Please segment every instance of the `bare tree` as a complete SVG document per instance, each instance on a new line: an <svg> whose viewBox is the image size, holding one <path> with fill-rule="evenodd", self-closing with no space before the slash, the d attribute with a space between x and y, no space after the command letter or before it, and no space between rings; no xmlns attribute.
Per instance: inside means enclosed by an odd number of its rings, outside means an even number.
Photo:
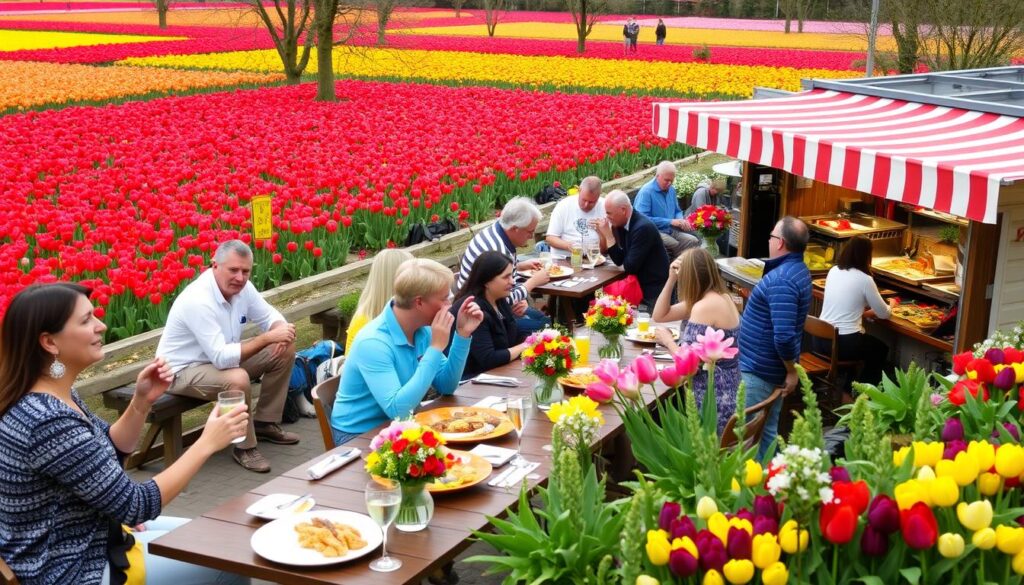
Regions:
<svg viewBox="0 0 1024 585"><path fill-rule="evenodd" d="M343 3L339 0L313 0L315 8L313 27L317 49L317 92L314 101L336 101L334 66L333 58L335 46L349 42L359 29L362 12L358 7ZM335 38L336 31L343 32L340 39Z"/></svg>
<svg viewBox="0 0 1024 585"><path fill-rule="evenodd" d="M263 0L250 0L250 4L269 33L282 63L287 84L298 84L308 63L312 47L313 35L307 35L312 17L312 0L272 0L266 5Z"/></svg>
<svg viewBox="0 0 1024 585"><path fill-rule="evenodd" d="M504 15L507 5L508 0L481 0L485 14L485 22L488 34L491 38L494 36L497 24Z"/></svg>
<svg viewBox="0 0 1024 585"><path fill-rule="evenodd" d="M592 31L594 24L597 22L600 15L608 12L608 4L606 0L566 0L566 5L567 9L572 15L577 33L577 52L581 54L585 52L585 47L586 39Z"/></svg>
<svg viewBox="0 0 1024 585"><path fill-rule="evenodd" d="M451 0L451 5L455 12L455 17L460 19L461 15L461 10L465 4L466 4L467 0Z"/></svg>
<svg viewBox="0 0 1024 585"><path fill-rule="evenodd" d="M386 42L385 33L386 27L396 7L400 5L400 0L371 0L370 5L376 12L377 26L377 45L384 45Z"/></svg>
<svg viewBox="0 0 1024 585"><path fill-rule="evenodd" d="M812 4L815 0L779 0L778 7L785 17L785 25L784 30L787 34L791 32L791 22L796 17L798 24L798 32L803 32L804 23L809 13Z"/></svg>
<svg viewBox="0 0 1024 585"><path fill-rule="evenodd" d="M170 5L170 0L154 0L155 7L157 11L158 17L159 28L163 29L167 29L167 16Z"/></svg>

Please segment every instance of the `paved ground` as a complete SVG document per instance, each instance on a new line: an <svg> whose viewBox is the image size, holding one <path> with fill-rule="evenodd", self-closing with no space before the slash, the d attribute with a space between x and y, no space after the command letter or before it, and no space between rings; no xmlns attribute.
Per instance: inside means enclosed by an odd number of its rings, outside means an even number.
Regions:
<svg viewBox="0 0 1024 585"><path fill-rule="evenodd" d="M323 452L323 445L316 419L303 419L293 425L284 425L285 429L299 434L303 439L298 445L284 446L261 443L260 450L271 462L273 469L269 474L259 474L246 471L232 460L229 449L219 453L210 459L181 495L163 510L165 515L193 518L201 515L234 496L247 491L300 464ZM461 584L478 585L499 585L501 581L500 577L482 575L484 565L468 564L457 562L456 568ZM143 470L134 470L131 474L135 480L147 480L162 469L161 462L155 462ZM494 554L493 549L480 543L473 545L462 554L459 559L476 554ZM379 582L383 585L388 583L386 574L382 574ZM263 585L266 581L252 581L256 585Z"/></svg>

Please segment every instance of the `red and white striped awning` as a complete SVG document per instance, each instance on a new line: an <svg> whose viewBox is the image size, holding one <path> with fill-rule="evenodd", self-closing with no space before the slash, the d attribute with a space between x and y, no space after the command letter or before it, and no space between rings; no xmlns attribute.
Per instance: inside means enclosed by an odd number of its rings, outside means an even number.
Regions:
<svg viewBox="0 0 1024 585"><path fill-rule="evenodd" d="M987 223L995 223L1000 185L1024 178L1024 118L819 89L781 98L725 102L654 103L653 129L656 135L744 160L781 169L800 176Z"/></svg>

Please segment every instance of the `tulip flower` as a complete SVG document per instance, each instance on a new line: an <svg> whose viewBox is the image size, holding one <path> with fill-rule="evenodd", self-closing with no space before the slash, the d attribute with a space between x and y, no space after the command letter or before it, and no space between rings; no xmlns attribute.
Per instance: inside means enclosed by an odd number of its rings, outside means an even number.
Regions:
<svg viewBox="0 0 1024 585"><path fill-rule="evenodd" d="M968 445L967 452L975 457L978 463L978 469L979 473L987 472L991 469L995 462L995 446L987 441L971 441Z"/></svg>
<svg viewBox="0 0 1024 585"><path fill-rule="evenodd" d="M759 495L754 498L753 510L755 517L760 516L764 516L777 519L779 515L778 504L772 495Z"/></svg>
<svg viewBox="0 0 1024 585"><path fill-rule="evenodd" d="M635 399L639 397L639 382L635 373L631 370L627 368L619 373L616 385L620 393L625 397L631 399Z"/></svg>
<svg viewBox="0 0 1024 585"><path fill-rule="evenodd" d="M735 527L730 527L727 536L727 541L726 550L730 557L734 559L750 559L752 554L752 541L751 534L743 529Z"/></svg>
<svg viewBox="0 0 1024 585"><path fill-rule="evenodd" d="M900 524L899 508L895 500L884 494L879 494L874 498L869 507L867 518L869 526L885 535L893 533L899 530Z"/></svg>
<svg viewBox="0 0 1024 585"><path fill-rule="evenodd" d="M648 354L640 354L632 363L630 367L635 374L637 379L640 384L653 384L658 378L658 371L657 366L652 355Z"/></svg>
<svg viewBox="0 0 1024 585"><path fill-rule="evenodd" d="M923 502L914 503L908 510L901 510L901 532L904 540L909 547L918 550L933 547L938 537L938 527L936 519L930 508Z"/></svg>
<svg viewBox="0 0 1024 585"><path fill-rule="evenodd" d="M955 440L946 442L943 454L943 459L953 460L959 453L966 451L967 447L967 443L963 440Z"/></svg>
<svg viewBox="0 0 1024 585"><path fill-rule="evenodd" d="M974 358L973 352L969 351L963 352L953 356L953 371L958 376L963 376L966 372L967 364L971 362Z"/></svg>
<svg viewBox="0 0 1024 585"><path fill-rule="evenodd" d="M916 441L912 444L914 455L914 467L921 467L925 466L934 467L938 461L942 459L944 445L940 442L928 442Z"/></svg>
<svg viewBox="0 0 1024 585"><path fill-rule="evenodd" d="M663 566L668 563L671 550L671 546L666 532L662 530L649 530L647 533L647 541L645 547L649 561L656 566Z"/></svg>
<svg viewBox="0 0 1024 585"><path fill-rule="evenodd" d="M946 558L959 558L964 552L965 546L965 542L962 536L956 533L943 533L938 540L938 549L940 554Z"/></svg>
<svg viewBox="0 0 1024 585"><path fill-rule="evenodd" d="M659 378L663 384L670 388L676 388L682 384L685 378L679 374L674 364L663 368L659 373Z"/></svg>
<svg viewBox="0 0 1024 585"><path fill-rule="evenodd" d="M977 462L975 457L968 452L962 451L955 456L953 460L945 459L937 463L936 472L937 477L949 477L953 479L958 486L963 487L972 484L977 478Z"/></svg>
<svg viewBox="0 0 1024 585"><path fill-rule="evenodd" d="M615 391L614 387L600 381L588 383L585 392L587 397L599 403L607 403L614 397Z"/></svg>
<svg viewBox="0 0 1024 585"><path fill-rule="evenodd" d="M995 372L993 364L988 360L984 358L976 358L967 363L967 376L969 380L975 380L979 382L987 384L992 382L995 377Z"/></svg>
<svg viewBox="0 0 1024 585"><path fill-rule="evenodd" d="M835 498L839 503L851 506L857 515L863 513L868 507L870 499L870 491L865 481L861 480L856 482L844 481L835 481L832 487Z"/></svg>
<svg viewBox="0 0 1024 585"><path fill-rule="evenodd" d="M930 505L931 503L928 491L925 487L924 483L916 479L911 479L896 485L894 491L895 499L900 510L907 510L915 504L921 502Z"/></svg>
<svg viewBox="0 0 1024 585"><path fill-rule="evenodd" d="M672 523L674 520L678 519L682 512L682 508L681 505L675 502L667 501L662 506L659 516L659 526L662 530L669 531Z"/></svg>
<svg viewBox="0 0 1024 585"><path fill-rule="evenodd" d="M972 395L976 400L987 401L989 398L989 394L985 384L973 379L962 379L955 384L950 390L947 396L948 401L957 406L963 406L966 402L966 394Z"/></svg>
<svg viewBox="0 0 1024 585"><path fill-rule="evenodd" d="M1004 391L1009 390L1016 384L1016 375L1014 369L1010 366L1003 366L998 372L993 380L992 385L997 388Z"/></svg>
<svg viewBox="0 0 1024 585"><path fill-rule="evenodd" d="M962 422L957 418L950 418L945 422L941 435L942 441L947 442L955 440L962 440L964 437L964 428Z"/></svg>
<svg viewBox="0 0 1024 585"><path fill-rule="evenodd" d="M752 540L752 551L751 560L757 568L764 570L779 560L782 550L775 535L771 534L756 534Z"/></svg>
<svg viewBox="0 0 1024 585"><path fill-rule="evenodd" d="M717 330L709 326L703 335L699 334L696 337L696 342L694 349L702 361L706 363L713 363L725 359L731 359L735 357L738 352L738 348L731 346L736 342L734 338L725 338L726 333L722 330Z"/></svg>
<svg viewBox="0 0 1024 585"><path fill-rule="evenodd" d="M778 521L776 518L765 516L756 516L752 523L752 535L767 534L765 533L774 535L778 533Z"/></svg>
<svg viewBox="0 0 1024 585"><path fill-rule="evenodd" d="M699 553L698 559L700 564L701 569L705 571L716 570L720 571L728 559L728 555L725 548L724 542L708 530L701 530L694 541L697 546Z"/></svg>
<svg viewBox="0 0 1024 585"><path fill-rule="evenodd" d="M1017 526L1013 527L1006 525L1000 525L995 528L995 533L996 547L1002 552L1009 555L1015 555L1024 550L1024 527Z"/></svg>
<svg viewBox="0 0 1024 585"><path fill-rule="evenodd" d="M996 546L996 532L991 528L983 528L972 535L972 544L977 548L983 550L990 550Z"/></svg>
<svg viewBox="0 0 1024 585"><path fill-rule="evenodd" d="M789 554L794 554L806 550L809 542L809 533L805 528L798 531L796 521L790 519L781 528L779 534L779 541L783 551Z"/></svg>
<svg viewBox="0 0 1024 585"><path fill-rule="evenodd" d="M1019 445L1011 444L1001 445L996 452L995 463L996 472L1001 476L1005 478L1012 478L1019 477L1024 471L1024 448Z"/></svg>
<svg viewBox="0 0 1024 585"><path fill-rule="evenodd" d="M855 509L850 505L833 503L823 506L819 518L820 529L823 537L831 543L839 545L848 543L854 537L858 524L858 515Z"/></svg>
<svg viewBox="0 0 1024 585"><path fill-rule="evenodd" d="M695 539L697 534L697 530L693 522L689 517L684 515L683 516L672 520L669 528L670 538L675 539L685 537Z"/></svg>
<svg viewBox="0 0 1024 585"><path fill-rule="evenodd" d="M660 585L660 581L653 577L646 575L639 575L635 581L635 585Z"/></svg>
<svg viewBox="0 0 1024 585"><path fill-rule="evenodd" d="M959 487L952 477L938 477L932 481L926 484L930 500L933 505L940 507L949 507L954 505L959 499Z"/></svg>
<svg viewBox="0 0 1024 585"><path fill-rule="evenodd" d="M754 565L750 560L744 559L732 559L725 564L723 568L723 573L727 581L734 585L743 585L749 582L753 578L754 572Z"/></svg>
<svg viewBox="0 0 1024 585"><path fill-rule="evenodd" d="M762 585L784 585L788 583L789 573L786 565L781 562L776 562L764 569L761 576Z"/></svg>
<svg viewBox="0 0 1024 585"><path fill-rule="evenodd" d="M696 511L698 518L704 520L708 520L714 514L718 513L718 509L717 504L714 499L708 496L702 496L697 504ZM721 519L725 519L723 515Z"/></svg>
<svg viewBox="0 0 1024 585"><path fill-rule="evenodd" d="M958 504L956 510L957 518L964 527L973 532L979 531L989 527L993 519L993 509L990 500L979 500L971 503L962 502Z"/></svg>
<svg viewBox="0 0 1024 585"><path fill-rule="evenodd" d="M686 578L696 573L698 567L697 554L697 550L694 544L688 537L684 539L678 539L673 542L673 548L669 556L669 567L672 573L681 578Z"/></svg>
<svg viewBox="0 0 1024 585"><path fill-rule="evenodd" d="M985 472L979 475L977 482L979 491L982 495L989 496L995 495L1000 489L1002 485L1002 478L996 473Z"/></svg>
<svg viewBox="0 0 1024 585"><path fill-rule="evenodd" d="M1015 554L1011 562L1011 567L1017 575L1024 575L1024 552Z"/></svg>
<svg viewBox="0 0 1024 585"><path fill-rule="evenodd" d="M869 524L863 531L860 543L861 551L868 556L884 556L888 551L888 534L876 529Z"/></svg>
<svg viewBox="0 0 1024 585"><path fill-rule="evenodd" d="M724 580L720 572L714 569L711 569L706 572L702 581L702 585L724 585Z"/></svg>
<svg viewBox="0 0 1024 585"><path fill-rule="evenodd" d="M684 344L673 354L673 359L677 373L681 376L688 378L693 376L698 370L701 364L701 358L691 347Z"/></svg>
<svg viewBox="0 0 1024 585"><path fill-rule="evenodd" d="M593 368L592 373L602 382L608 385L614 385L618 378L620 371L617 361L612 359L603 359Z"/></svg>
<svg viewBox="0 0 1024 585"><path fill-rule="evenodd" d="M844 482L851 482L852 478L850 477L849 473L844 467L838 466L833 466L829 471L829 475L832 481L835 482L843 481Z"/></svg>
<svg viewBox="0 0 1024 585"><path fill-rule="evenodd" d="M707 530L721 541L724 546L727 543L728 531L730 527L728 519L720 512L716 511L707 518L706 522L707 526Z"/></svg>
<svg viewBox="0 0 1024 585"><path fill-rule="evenodd" d="M749 458L745 463L744 484L748 487L754 487L761 484L763 477L763 468L759 463Z"/></svg>

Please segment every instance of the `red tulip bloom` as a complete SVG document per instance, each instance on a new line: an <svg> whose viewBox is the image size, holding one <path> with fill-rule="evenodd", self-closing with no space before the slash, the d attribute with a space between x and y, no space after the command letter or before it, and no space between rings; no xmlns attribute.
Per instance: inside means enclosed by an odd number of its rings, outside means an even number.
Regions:
<svg viewBox="0 0 1024 585"><path fill-rule="evenodd" d="M856 532L859 515L851 505L834 503L823 506L819 518L819 525L823 536L830 542L834 544L845 544L851 541Z"/></svg>
<svg viewBox="0 0 1024 585"><path fill-rule="evenodd" d="M870 499L870 491L865 481L861 480L856 482L842 481L835 481L832 486L835 498L841 504L851 506L856 514L859 515L867 510Z"/></svg>
<svg viewBox="0 0 1024 585"><path fill-rule="evenodd" d="M938 528L937 521L931 509L924 502L917 502L909 509L900 511L901 530L902 536L909 547L918 550L923 550L934 546L938 537Z"/></svg>
<svg viewBox="0 0 1024 585"><path fill-rule="evenodd" d="M950 402L957 406L962 406L966 401L966 394L969 393L976 399L986 402L989 398L989 393L985 385L977 380L963 379L955 384L950 390L947 397Z"/></svg>

